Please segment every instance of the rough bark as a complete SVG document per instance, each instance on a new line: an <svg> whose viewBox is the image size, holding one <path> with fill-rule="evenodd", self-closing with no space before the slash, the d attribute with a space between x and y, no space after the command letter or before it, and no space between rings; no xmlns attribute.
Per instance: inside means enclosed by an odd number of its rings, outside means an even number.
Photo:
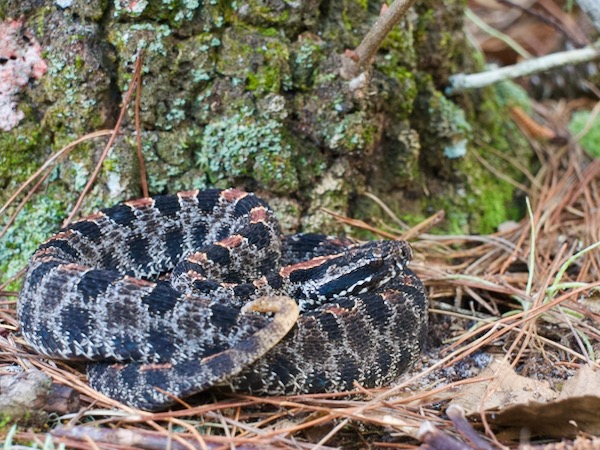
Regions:
<svg viewBox="0 0 600 450"><path fill-rule="evenodd" d="M358 95L339 74L343 50L355 48L379 14L380 2L359 0L253 1L160 1L9 0L0 5L0 20L24 16L27 29L39 41L48 71L20 93L19 107L26 115L13 130L0 133L0 201L4 201L50 155L74 139L92 131L114 125L122 98L131 80L136 52L143 47L145 54L141 108L143 148L152 194L212 186L237 186L260 192L281 213L286 229L339 231L340 226L320 209L324 207L369 221L383 212L361 193L368 191L378 195L403 218L412 224L441 208L447 210L446 231L490 232L500 223L515 216L514 188L481 165L474 155L481 154L494 168L512 178L519 177L512 165L488 150L492 148L527 165L529 154L510 121L506 110L508 89L488 89L447 99L442 92L451 73L481 69L479 56L466 39L462 28L464 1L454 0L419 2L385 40L375 62L370 83ZM41 239L58 226L87 180L104 142L96 141L81 145L56 170L54 175L32 200L0 243L0 273L14 274ZM140 195L132 111L83 212Z"/></svg>

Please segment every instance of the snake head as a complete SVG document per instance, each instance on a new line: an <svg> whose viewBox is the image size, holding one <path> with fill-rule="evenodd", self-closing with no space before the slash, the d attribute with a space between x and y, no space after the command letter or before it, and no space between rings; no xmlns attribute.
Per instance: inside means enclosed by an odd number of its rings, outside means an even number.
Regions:
<svg viewBox="0 0 600 450"><path fill-rule="evenodd" d="M349 250L350 255L354 251L364 257L369 258L376 264L388 262L394 264L402 270L409 263L412 258L413 254L412 248L407 241L397 240L398 241L389 240L387 241L373 241L357 245Z"/></svg>
<svg viewBox="0 0 600 450"><path fill-rule="evenodd" d="M297 283L296 297L307 299L309 303L315 305L333 298L344 297L372 292L383 287L404 270L412 257L412 249L406 241L374 241L363 244L358 244L341 253L313 259L305 263L299 263L288 268L290 282Z"/></svg>

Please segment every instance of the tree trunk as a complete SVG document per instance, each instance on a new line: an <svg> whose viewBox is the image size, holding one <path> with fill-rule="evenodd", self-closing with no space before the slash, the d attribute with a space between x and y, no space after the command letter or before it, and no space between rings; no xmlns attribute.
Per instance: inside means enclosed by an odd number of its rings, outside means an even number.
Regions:
<svg viewBox="0 0 600 450"><path fill-rule="evenodd" d="M130 83L137 51L144 48L143 89L141 100L142 141L151 195L196 188L236 186L259 192L280 213L285 230L340 232L340 227L322 208L370 221L383 215L381 208L363 193L373 192L410 225L442 208L447 212L441 229L454 232L490 232L499 224L518 215L512 184L498 178L498 172L517 180L521 176L507 160L515 159L527 166L530 152L507 115L507 87L482 90L448 99L442 94L450 74L481 69L480 56L463 34L464 1L420 1L385 40L374 63L368 85L354 92L340 75L342 52L356 47L378 16L380 3L366 0L244 1L161 2L157 1L9 0L0 7L0 18L7 25L23 15L22 41L13 39L9 44L22 48L38 41L48 70L13 98L25 116L11 129L0 134L0 201L4 201L53 153L80 136L115 124L123 97ZM38 243L59 226L80 193L106 141L98 139L79 145L54 172L0 241L0 272L9 275L19 269ZM140 194L133 110L131 106L119 137L84 208L84 213ZM497 172L490 172L479 160L484 158ZM7 215L0 217L0 226L8 221Z"/></svg>

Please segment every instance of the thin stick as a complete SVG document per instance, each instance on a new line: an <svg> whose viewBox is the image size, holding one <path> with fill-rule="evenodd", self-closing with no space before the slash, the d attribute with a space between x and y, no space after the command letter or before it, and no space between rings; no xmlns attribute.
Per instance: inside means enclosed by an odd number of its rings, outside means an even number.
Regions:
<svg viewBox="0 0 600 450"><path fill-rule="evenodd" d="M407 11L413 4L416 0L396 0L386 9L382 7L382 12L373 26L355 50L342 55L342 69L341 74L343 78L350 80L357 77L368 68L381 44L396 24L398 24Z"/></svg>
<svg viewBox="0 0 600 450"><path fill-rule="evenodd" d="M126 113L127 105L129 104L133 90L139 80L141 69L140 59L138 58L131 84L126 94L120 114L112 134L101 155L99 161L94 170L67 219L63 223L63 227L71 223L80 209L84 199L90 190L98 175L102 167L102 163L106 158L115 141Z"/></svg>
<svg viewBox="0 0 600 450"><path fill-rule="evenodd" d="M450 85L446 90L446 94L452 95L473 89L481 88L501 81L525 76L545 71L570 64L576 64L593 60L600 57L600 50L593 45L578 49L561 52L559 52L496 69L474 74L460 74L452 75L449 79Z"/></svg>
<svg viewBox="0 0 600 450"><path fill-rule="evenodd" d="M531 206L529 198L530 197L526 197L526 203L530 226L530 248L528 266L529 266L527 286L525 292L527 296L531 295L531 291L535 274L535 254L536 232L533 212Z"/></svg>
<svg viewBox="0 0 600 450"><path fill-rule="evenodd" d="M502 41L515 51L519 55L526 59L532 58L533 55L530 53L511 37L492 27L480 18L470 9L466 9L465 16L479 28L486 33L491 36Z"/></svg>
<svg viewBox="0 0 600 450"><path fill-rule="evenodd" d="M148 198L149 193L145 163L142 150L141 129L140 109L142 88L141 75L141 71L136 83L136 91L135 106L134 110L135 114L136 141L138 162L140 174L140 182L143 196ZM140 52L137 62L141 68L143 64L143 52Z"/></svg>
<svg viewBox="0 0 600 450"><path fill-rule="evenodd" d="M564 262L557 273L553 284L547 289L546 294L549 299L553 297L557 291L561 289L561 285L560 283L565 273L568 269L576 260L580 258L587 253L600 247L600 241L588 246L570 257Z"/></svg>

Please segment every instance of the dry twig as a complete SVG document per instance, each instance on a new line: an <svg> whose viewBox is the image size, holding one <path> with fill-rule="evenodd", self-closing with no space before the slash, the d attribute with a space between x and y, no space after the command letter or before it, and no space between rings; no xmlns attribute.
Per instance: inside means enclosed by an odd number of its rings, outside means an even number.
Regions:
<svg viewBox="0 0 600 450"><path fill-rule="evenodd" d="M342 56L342 66L341 73L342 77L348 80L357 80L360 76L365 79L353 84L357 87L362 86L369 78L364 74L372 63L377 51L387 36L393 28L402 18L416 0L396 0L388 7L384 4L381 10L380 15L375 23L356 49L352 50L347 50Z"/></svg>
<svg viewBox="0 0 600 450"><path fill-rule="evenodd" d="M469 90L485 87L503 80L513 79L538 73L571 64L576 64L591 61L600 57L600 51L596 45L591 45L584 48L555 53L537 58L528 60L512 65L493 69L483 72L472 74L458 74L452 75L449 79L449 85L446 90L447 95L454 95Z"/></svg>

